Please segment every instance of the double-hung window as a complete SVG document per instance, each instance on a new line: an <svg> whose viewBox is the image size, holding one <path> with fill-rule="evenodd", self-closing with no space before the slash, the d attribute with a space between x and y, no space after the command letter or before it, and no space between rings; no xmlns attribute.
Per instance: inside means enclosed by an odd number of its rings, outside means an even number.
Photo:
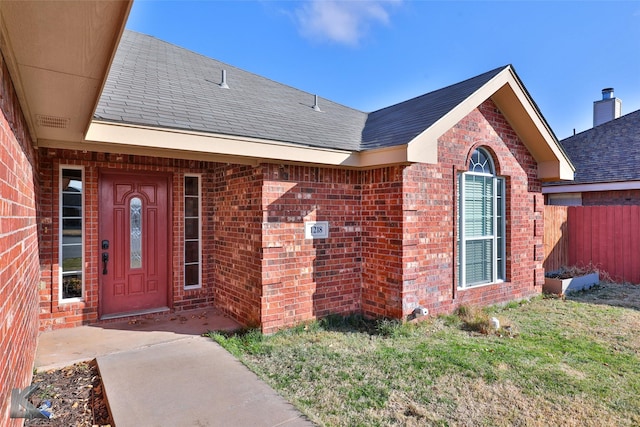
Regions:
<svg viewBox="0 0 640 427"><path fill-rule="evenodd" d="M505 183L504 178L496 176L493 162L489 153L481 148L477 148L471 157L468 171L460 174L459 178L458 231L458 287L465 288L485 284L500 282L505 280Z"/></svg>

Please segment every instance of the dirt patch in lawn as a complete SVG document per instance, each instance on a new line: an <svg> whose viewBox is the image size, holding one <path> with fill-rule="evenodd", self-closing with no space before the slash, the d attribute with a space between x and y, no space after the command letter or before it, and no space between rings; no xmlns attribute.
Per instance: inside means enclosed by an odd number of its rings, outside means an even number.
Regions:
<svg viewBox="0 0 640 427"><path fill-rule="evenodd" d="M32 394L30 399L34 406L38 407L47 401L51 403L51 407L47 411L53 414L52 419L37 419L27 420L24 425L28 427L33 426L71 426L78 427L107 426L114 425L108 410L106 398L96 362L94 361L78 363L68 367L36 373L32 380L32 384L36 384L40 387Z"/></svg>
<svg viewBox="0 0 640 427"><path fill-rule="evenodd" d="M634 284L623 284L602 282L588 290L570 293L566 297L567 299L582 302L609 305L640 310L640 285Z"/></svg>

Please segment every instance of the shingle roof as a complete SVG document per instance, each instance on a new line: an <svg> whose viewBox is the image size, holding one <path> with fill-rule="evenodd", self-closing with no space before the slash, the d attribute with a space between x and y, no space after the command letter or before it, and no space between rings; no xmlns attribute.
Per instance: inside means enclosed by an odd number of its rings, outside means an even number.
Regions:
<svg viewBox="0 0 640 427"><path fill-rule="evenodd" d="M449 112L507 67L500 67L464 81L426 94L374 112L369 114L363 134L362 149L368 149L408 143L417 136Z"/></svg>
<svg viewBox="0 0 640 427"><path fill-rule="evenodd" d="M640 109L621 117L560 141L561 144L569 156L576 169L574 181L570 183L562 182L555 183L564 185L571 184L602 183L636 180L640 180Z"/></svg>
<svg viewBox="0 0 640 427"><path fill-rule="evenodd" d="M94 117L102 120L169 128L250 137L322 147L355 150L359 148L362 129L366 120L365 113L322 99L318 101L322 112L313 111L314 99L312 95L148 36L125 30ZM220 88L222 70L226 70L229 89Z"/></svg>
<svg viewBox="0 0 640 427"><path fill-rule="evenodd" d="M319 100L321 112L313 111L314 96L309 93L284 85L146 35L126 30L123 34L94 117L98 120L257 138L311 146L355 151L406 144L421 133L505 68L501 67L465 81L368 114L324 99ZM220 88L222 70L226 70L229 89Z"/></svg>

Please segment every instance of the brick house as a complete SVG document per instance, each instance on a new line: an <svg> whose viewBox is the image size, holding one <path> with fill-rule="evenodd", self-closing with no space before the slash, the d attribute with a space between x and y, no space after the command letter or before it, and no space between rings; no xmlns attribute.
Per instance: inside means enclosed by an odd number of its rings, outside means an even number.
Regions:
<svg viewBox="0 0 640 427"><path fill-rule="evenodd" d="M52 226L51 249L40 261L51 274L41 295L41 327L47 329L156 311L190 309L214 304L240 322L269 331L332 313L360 312L370 316L406 318L419 306L433 313L449 312L461 303L485 304L525 297L537 292L542 279L542 210L541 181L572 171L511 66L498 68L460 83L369 114L357 111L141 34L124 31L85 140L40 143L39 168L43 193L53 195L42 209ZM468 233L459 233L457 212L468 217ZM311 227L323 229L323 236L310 236Z"/></svg>
<svg viewBox="0 0 640 427"><path fill-rule="evenodd" d="M573 168L511 65L498 68L456 84L371 113L357 111L174 46L151 37L123 30L132 2L72 2L0 2L2 71L0 251L2 255L0 290L2 420L8 420L9 390L29 384L38 330L69 327L148 313L216 306L244 324L259 326L266 332L332 313L357 313L405 319L420 307L433 314L449 312L461 304L492 304L540 293L543 280L542 182L573 178Z"/></svg>
<svg viewBox="0 0 640 427"><path fill-rule="evenodd" d="M640 110L621 116L622 101L614 96L612 88L604 88L603 99L594 102L594 127L565 139L559 142L575 166L575 177L573 181L544 183L543 191L547 204L572 206L621 205L640 205L640 171L637 166L637 159L640 155Z"/></svg>

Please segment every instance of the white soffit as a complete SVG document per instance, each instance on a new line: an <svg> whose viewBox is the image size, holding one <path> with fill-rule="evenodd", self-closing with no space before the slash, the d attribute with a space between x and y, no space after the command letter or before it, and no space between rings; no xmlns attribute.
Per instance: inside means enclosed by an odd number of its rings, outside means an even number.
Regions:
<svg viewBox="0 0 640 427"><path fill-rule="evenodd" d="M132 4L132 0L114 0L108 1L92 0L68 1L0 1L1 47L33 139L49 139L73 141L81 141L91 119Z"/></svg>

